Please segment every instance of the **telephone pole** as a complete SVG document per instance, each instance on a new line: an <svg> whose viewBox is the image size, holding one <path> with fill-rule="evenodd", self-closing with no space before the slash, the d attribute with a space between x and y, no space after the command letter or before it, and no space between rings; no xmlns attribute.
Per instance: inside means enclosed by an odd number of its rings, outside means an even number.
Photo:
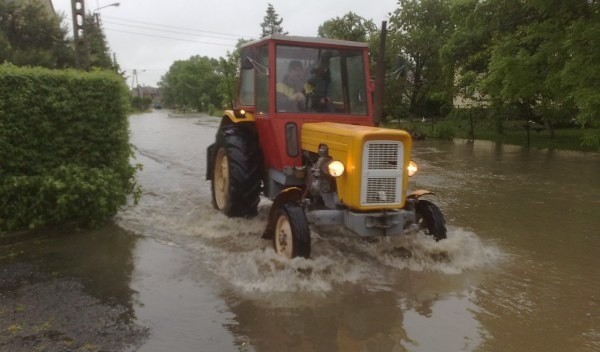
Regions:
<svg viewBox="0 0 600 352"><path fill-rule="evenodd" d="M76 66L81 69L87 69L88 63L88 51L87 46L85 42L85 37L86 33L85 28L85 7L84 0L71 0L72 8L73 26L74 36L75 54L75 58Z"/></svg>
<svg viewBox="0 0 600 352"><path fill-rule="evenodd" d="M132 81L131 85L132 95L134 91L134 87L137 87L138 95L139 96L140 96L139 91L139 83L138 79L137 70L135 69L133 69L132 76Z"/></svg>

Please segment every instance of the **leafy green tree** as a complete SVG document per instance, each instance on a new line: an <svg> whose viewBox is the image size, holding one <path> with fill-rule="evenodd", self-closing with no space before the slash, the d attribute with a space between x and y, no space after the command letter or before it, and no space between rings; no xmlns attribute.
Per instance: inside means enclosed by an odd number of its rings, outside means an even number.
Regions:
<svg viewBox="0 0 600 352"><path fill-rule="evenodd" d="M234 107L236 99L237 88L237 84L239 76L240 58L240 49L243 44L248 42L250 40L239 39L236 48L233 52L228 52L226 58L220 57L218 71L220 78L217 88L219 95L221 96L222 102L221 106L230 109Z"/></svg>
<svg viewBox="0 0 600 352"><path fill-rule="evenodd" d="M90 14L85 16L85 34L84 41L88 48L89 56L89 66L92 67L117 71L118 73L118 65L111 58L109 48L105 36L98 18L95 16Z"/></svg>
<svg viewBox="0 0 600 352"><path fill-rule="evenodd" d="M318 29L318 35L321 37L354 41L367 42L372 35L377 32L377 28L372 20L368 20L352 12L349 12L342 17L338 17L325 21Z"/></svg>
<svg viewBox="0 0 600 352"><path fill-rule="evenodd" d="M488 110L500 120L507 116L518 117L544 123L552 136L554 125L570 125L575 118L581 126L595 124L600 113L599 87L600 57L596 49L600 35L599 16L600 3L596 1L576 0L565 2L537 0L453 0L451 4L451 22L456 28L442 50L441 56L447 70L455 72L455 93L466 95L477 90L490 105Z"/></svg>
<svg viewBox="0 0 600 352"><path fill-rule="evenodd" d="M138 96L133 96L130 101L131 105L135 110L140 111L145 111L149 109L151 104L152 104L152 98L151 98L147 96L142 97Z"/></svg>
<svg viewBox="0 0 600 352"><path fill-rule="evenodd" d="M600 2L587 2L588 10L581 14L579 18L571 23L566 30L566 38L563 43L566 53L566 62L560 74L565 91L572 97L579 110L578 121L582 127L591 124L599 125L600 119L600 52L597 48L600 48ZM596 140L600 142L600 136L596 136Z"/></svg>
<svg viewBox="0 0 600 352"><path fill-rule="evenodd" d="M397 68L393 73L392 77L402 81L395 83L401 90L394 90L386 89L386 111L389 110L389 103L396 104L400 102L405 105L408 115L412 117L423 116L436 116L447 113L451 105L453 72L444 71L440 56L440 51L452 32L453 27L450 21L450 9L446 0L399 0L397 9L391 14L387 47L388 61L397 63ZM406 71L406 75L401 74Z"/></svg>
<svg viewBox="0 0 600 352"><path fill-rule="evenodd" d="M287 36L288 32L284 32L282 25L283 20L276 12L272 4L270 2L267 9L266 14L263 19L263 21L260 25L261 27L261 38L266 37L273 34L283 34Z"/></svg>
<svg viewBox="0 0 600 352"><path fill-rule="evenodd" d="M232 53L228 52L226 58L220 57L219 60L219 71L221 78L217 86L217 89L222 100L222 106L226 108L232 109L235 105L237 82L237 62L239 59L239 55L235 51Z"/></svg>
<svg viewBox="0 0 600 352"><path fill-rule="evenodd" d="M490 6L490 2L482 3L478 0L465 0L463 1L451 1L450 6L450 20L453 25L454 29L449 38L440 50L440 55L445 71L455 74L455 87L454 94L459 94L464 97L473 98L477 90L476 85L478 76L486 72L488 63L491 55L489 49L496 27L489 24L493 22L495 11Z"/></svg>
<svg viewBox="0 0 600 352"><path fill-rule="evenodd" d="M0 6L0 62L8 61L18 66L40 66L50 68L61 68L73 66L73 53L66 37L67 29L61 26L61 18L49 15L38 3L28 2L23 4L1 1Z"/></svg>
<svg viewBox="0 0 600 352"><path fill-rule="evenodd" d="M9 59L11 54L10 55L11 46L4 32L0 32L0 63Z"/></svg>
<svg viewBox="0 0 600 352"><path fill-rule="evenodd" d="M547 2L535 0L524 0L520 5L522 9L521 14L527 14L527 17L519 17L520 24L515 30L495 38L491 50L491 55L486 76L482 81L482 90L493 98L503 103L518 103L525 107L528 119L544 123L553 137L554 125L567 123L578 114L576 102L573 95L565 88L564 71L566 62L575 62L565 43L569 42L574 33L569 33L572 23L587 18L590 4L587 0L563 2ZM589 63L594 67L599 68L598 64Z"/></svg>
<svg viewBox="0 0 600 352"><path fill-rule="evenodd" d="M159 83L163 94L163 98L167 106L192 108L201 111L209 111L210 109L221 105L221 97L217 89L221 78L219 74L219 60L203 56L192 56L190 59L177 61L172 64L168 71L161 79Z"/></svg>

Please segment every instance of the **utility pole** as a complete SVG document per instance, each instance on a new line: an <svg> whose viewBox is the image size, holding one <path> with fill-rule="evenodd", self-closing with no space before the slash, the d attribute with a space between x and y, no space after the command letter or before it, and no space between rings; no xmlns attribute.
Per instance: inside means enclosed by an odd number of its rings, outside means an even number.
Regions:
<svg viewBox="0 0 600 352"><path fill-rule="evenodd" d="M132 81L131 86L132 94L134 91L134 84L137 84L136 88L138 86L139 86L138 76L137 74L137 70L135 69L133 69L132 76ZM140 95L139 92L139 88L138 91L138 96Z"/></svg>
<svg viewBox="0 0 600 352"><path fill-rule="evenodd" d="M73 28L74 34L75 54L75 58L76 66L81 69L87 69L88 61L88 57L87 46L85 42L85 9L84 0L71 0L72 6Z"/></svg>

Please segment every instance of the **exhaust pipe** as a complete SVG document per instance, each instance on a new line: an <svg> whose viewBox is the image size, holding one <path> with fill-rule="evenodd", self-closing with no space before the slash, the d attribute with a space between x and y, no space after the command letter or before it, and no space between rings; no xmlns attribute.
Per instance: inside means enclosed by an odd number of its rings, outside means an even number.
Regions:
<svg viewBox="0 0 600 352"><path fill-rule="evenodd" d="M387 31L387 21L383 21L382 24L380 38L378 58L377 59L375 73L375 81L374 104L374 109L373 113L375 126L379 126L383 120L383 107L385 72L385 46Z"/></svg>

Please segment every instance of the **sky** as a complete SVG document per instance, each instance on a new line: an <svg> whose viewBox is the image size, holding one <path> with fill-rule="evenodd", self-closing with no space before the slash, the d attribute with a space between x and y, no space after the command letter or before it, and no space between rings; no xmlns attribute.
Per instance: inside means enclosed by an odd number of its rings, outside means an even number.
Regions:
<svg viewBox="0 0 600 352"><path fill-rule="evenodd" d="M378 27L397 7L397 0L302 0L298 1L282 0L257 1L253 0L167 0L85 0L85 12L98 12L100 17L110 50L116 54L117 61L128 77L128 85L132 83L132 72L136 69L139 85L157 86L157 83L175 61L184 60L196 55L218 58L226 56L228 51L233 51L239 38L258 39L261 32L261 25L269 3L272 4L277 14L283 19L282 26L289 35L308 36L316 36L319 25L332 18L341 17L351 11L367 19L372 19ZM71 0L52 0L56 12L65 14L70 29L72 24ZM108 6L117 2L119 6Z"/></svg>

